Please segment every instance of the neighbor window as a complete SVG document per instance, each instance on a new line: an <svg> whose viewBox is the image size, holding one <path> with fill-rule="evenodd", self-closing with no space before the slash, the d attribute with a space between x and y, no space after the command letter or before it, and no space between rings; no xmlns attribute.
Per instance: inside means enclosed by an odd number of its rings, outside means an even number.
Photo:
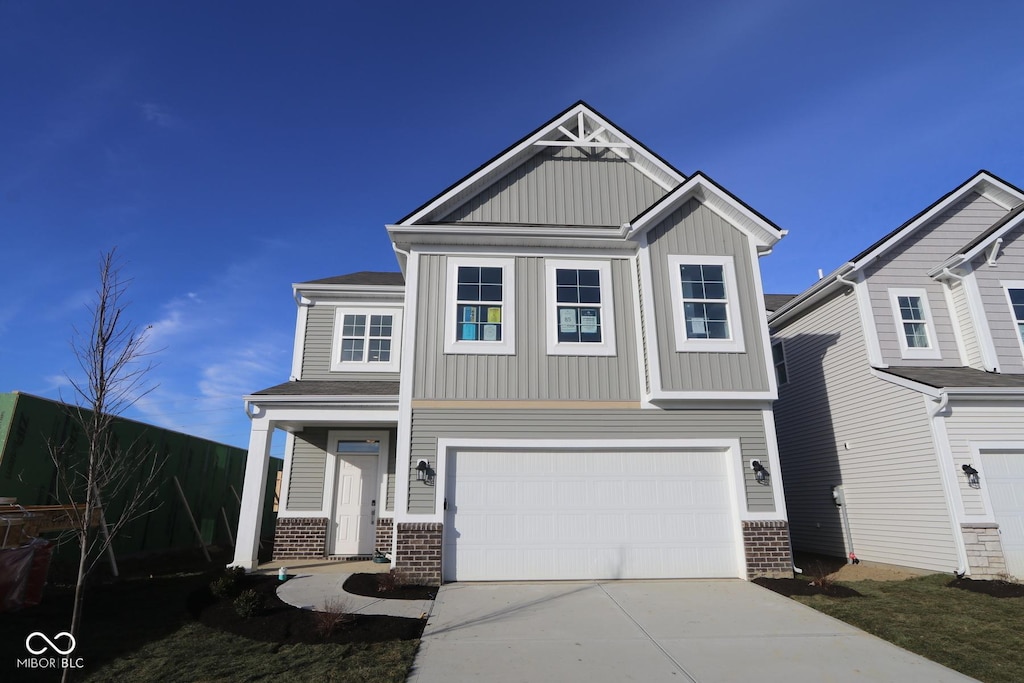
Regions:
<svg viewBox="0 0 1024 683"><path fill-rule="evenodd" d="M601 262L578 260L558 260L548 259L546 263L547 299L547 350L550 355L615 355L614 322L611 288L611 269L608 261Z"/></svg>
<svg viewBox="0 0 1024 683"><path fill-rule="evenodd" d="M902 357L906 359L936 359L940 357L935 338L935 331L926 292L922 289L900 289L889 289L890 298L896 326L896 330Z"/></svg>
<svg viewBox="0 0 1024 683"><path fill-rule="evenodd" d="M1024 351L1024 281L1004 281L1003 284L1010 310L1012 321L1016 328L1017 332L1017 338L1021 345L1022 351Z"/></svg>
<svg viewBox="0 0 1024 683"><path fill-rule="evenodd" d="M668 263L670 284L673 290L673 302L676 319L675 332L677 351L709 351L742 352L744 348L742 329L738 311L738 299L734 264L732 257L706 256L675 256L669 256Z"/></svg>
<svg viewBox="0 0 1024 683"><path fill-rule="evenodd" d="M400 312L339 308L335 315L335 331L332 355L331 371L392 371L398 369L398 332L400 325Z"/></svg>
<svg viewBox="0 0 1024 683"><path fill-rule="evenodd" d="M485 353L508 354L514 352L514 290L513 261L509 259L466 258L450 257L448 261L448 300L446 310L446 353Z"/></svg>
<svg viewBox="0 0 1024 683"><path fill-rule="evenodd" d="M780 386L788 382L788 378L784 353L783 342L780 340L772 343L771 347L772 357L777 379L777 382Z"/></svg>

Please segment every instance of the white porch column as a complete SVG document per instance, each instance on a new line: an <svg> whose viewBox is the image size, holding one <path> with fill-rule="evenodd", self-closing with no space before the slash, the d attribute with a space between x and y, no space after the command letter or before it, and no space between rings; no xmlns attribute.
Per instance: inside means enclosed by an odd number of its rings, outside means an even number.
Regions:
<svg viewBox="0 0 1024 683"><path fill-rule="evenodd" d="M266 485L273 424L265 418L259 419L253 418L251 424L250 440L244 478L234 557L230 567L242 567L248 570L256 568L258 562L257 557L263 513L264 494Z"/></svg>

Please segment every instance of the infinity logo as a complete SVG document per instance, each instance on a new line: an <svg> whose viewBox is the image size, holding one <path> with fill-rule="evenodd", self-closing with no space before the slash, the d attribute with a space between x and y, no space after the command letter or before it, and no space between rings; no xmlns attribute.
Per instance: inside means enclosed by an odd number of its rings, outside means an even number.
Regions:
<svg viewBox="0 0 1024 683"><path fill-rule="evenodd" d="M33 632L28 635L25 642L25 646L29 653L36 655L42 654L47 651L47 646L62 655L67 655L74 651L77 644L75 638L67 631L56 633L52 640L46 635L40 632ZM64 636L69 644L66 650L59 647L55 641L59 640ZM40 639L46 644L39 649L33 649L32 642L34 640Z"/></svg>

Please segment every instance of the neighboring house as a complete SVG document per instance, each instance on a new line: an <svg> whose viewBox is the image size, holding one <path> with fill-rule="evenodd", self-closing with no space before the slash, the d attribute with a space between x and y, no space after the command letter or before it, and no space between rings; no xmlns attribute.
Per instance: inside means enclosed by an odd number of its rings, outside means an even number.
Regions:
<svg viewBox="0 0 1024 683"><path fill-rule="evenodd" d="M387 226L402 273L358 273L293 285L298 311L292 380L245 397L253 423L243 507L251 513L240 533L234 565L252 567L256 502L273 429L286 431L286 462L275 550L277 557L366 557L378 548L391 557L393 567L418 581L696 577L743 577L790 574L792 565L771 406L776 394L758 261L784 233L699 172L688 178L581 101L566 110L394 225Z"/></svg>
<svg viewBox="0 0 1024 683"><path fill-rule="evenodd" d="M795 549L941 571L955 570L983 578L1008 573L1024 579L1024 238L1024 192L983 170L769 316L775 362L781 381L776 416Z"/></svg>

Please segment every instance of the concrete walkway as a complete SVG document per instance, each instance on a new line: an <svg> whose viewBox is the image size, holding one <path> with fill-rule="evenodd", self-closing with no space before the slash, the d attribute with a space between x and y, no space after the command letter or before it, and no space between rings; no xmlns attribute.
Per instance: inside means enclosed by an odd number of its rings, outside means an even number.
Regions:
<svg viewBox="0 0 1024 683"><path fill-rule="evenodd" d="M693 581L532 582L528 583L453 584L442 586L427 625L408 683L433 683L480 680L495 683L549 681L629 681L691 683L899 681L953 682L973 680L775 593L743 581Z"/></svg>
<svg viewBox="0 0 1024 683"><path fill-rule="evenodd" d="M330 601L340 602L335 607L352 614L395 616L413 618L423 618L429 615L433 604L432 600L400 600L373 598L351 594L343 591L343 584L353 573L379 573L388 571L390 565L367 562L353 562L347 563L323 561L307 561L288 566L289 579L278 587L277 594L282 601L303 609L323 611ZM257 572L277 574L278 566L262 565Z"/></svg>

